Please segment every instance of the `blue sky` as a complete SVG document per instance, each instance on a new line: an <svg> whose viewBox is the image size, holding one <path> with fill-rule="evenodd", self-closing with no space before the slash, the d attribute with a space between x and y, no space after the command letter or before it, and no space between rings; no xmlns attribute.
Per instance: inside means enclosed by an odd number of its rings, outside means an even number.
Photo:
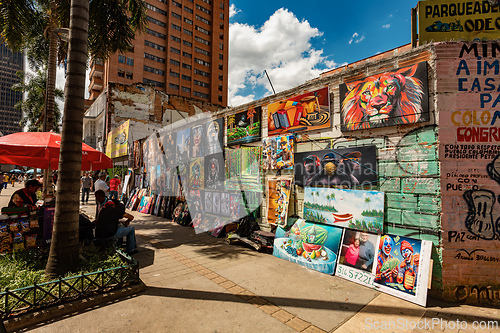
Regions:
<svg viewBox="0 0 500 333"><path fill-rule="evenodd" d="M324 71L363 59L400 46L410 42L411 20L410 9L418 4L416 0L380 1L323 1L315 0L301 1L293 0L281 1L277 0L265 1L231 0L229 46L229 93L228 104L234 106L257 100L273 93L264 72L266 69L277 92L291 88L315 77Z"/></svg>

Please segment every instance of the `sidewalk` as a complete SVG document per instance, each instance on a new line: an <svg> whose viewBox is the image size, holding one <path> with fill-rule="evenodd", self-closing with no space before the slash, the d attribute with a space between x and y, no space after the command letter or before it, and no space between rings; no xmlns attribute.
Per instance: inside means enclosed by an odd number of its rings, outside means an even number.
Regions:
<svg viewBox="0 0 500 333"><path fill-rule="evenodd" d="M140 277L148 287L146 291L128 298L81 312L37 327L34 332L256 332L260 331L277 332L365 332L385 325L392 325L391 329L375 331L380 332L422 332L431 327L432 318L436 318L434 331L467 332L500 332L492 329L478 330L471 329L473 321L500 321L500 309L441 303L428 299L427 309L339 278L326 275L254 250L241 245L226 245L223 239L217 239L205 234L195 234L194 230L154 216L133 212L140 253L133 256L140 262ZM0 195L0 205L5 206L13 191L11 186ZM468 322L468 330L449 329L458 320ZM90 214L95 214L94 198L83 208ZM410 324L421 320L423 330L411 329ZM407 329L394 329L397 323L402 325L406 323Z"/></svg>

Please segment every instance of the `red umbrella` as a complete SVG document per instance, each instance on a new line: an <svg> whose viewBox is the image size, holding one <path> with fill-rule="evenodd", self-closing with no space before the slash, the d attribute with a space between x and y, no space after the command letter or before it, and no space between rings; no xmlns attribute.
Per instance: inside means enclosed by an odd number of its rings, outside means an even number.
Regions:
<svg viewBox="0 0 500 333"><path fill-rule="evenodd" d="M20 132L0 137L0 164L12 164L47 169L50 162L50 167L53 171L58 169L61 138L61 135L51 132ZM109 168L113 167L112 160L104 154L87 145L82 142L82 163L81 170L96 170Z"/></svg>

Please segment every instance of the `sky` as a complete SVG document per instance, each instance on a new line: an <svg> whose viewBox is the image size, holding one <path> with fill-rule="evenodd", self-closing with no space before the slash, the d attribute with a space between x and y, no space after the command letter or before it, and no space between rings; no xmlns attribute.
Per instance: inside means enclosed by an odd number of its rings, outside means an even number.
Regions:
<svg viewBox="0 0 500 333"><path fill-rule="evenodd" d="M348 64L406 44L411 42L411 9L417 5L417 0L341 1L309 0L305 1L289 0L230 0L228 106L237 106L274 94L264 71L266 69L276 92L292 88L319 76L322 72ZM56 86L64 90L64 71L59 67Z"/></svg>
<svg viewBox="0 0 500 333"><path fill-rule="evenodd" d="M264 71L266 70L276 92L292 88L318 76L325 71L345 65L409 43L411 39L411 9L417 5L417 1L402 0L396 1L381 0L377 1L328 1L311 0L305 1L289 0L285 1L279 0L231 0L229 36L229 72L228 105L236 106L274 94Z"/></svg>

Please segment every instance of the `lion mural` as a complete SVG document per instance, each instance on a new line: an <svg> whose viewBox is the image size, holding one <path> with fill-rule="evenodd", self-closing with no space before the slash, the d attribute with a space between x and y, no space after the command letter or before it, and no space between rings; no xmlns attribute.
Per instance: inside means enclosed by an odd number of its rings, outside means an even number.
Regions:
<svg viewBox="0 0 500 333"><path fill-rule="evenodd" d="M342 110L343 128L346 130L353 130L364 129L401 124L406 124L418 122L424 113L427 113L427 101L424 108L424 86L421 80L414 77L420 64L424 69L424 73L426 73L425 62L409 67L402 68L394 72L388 72L371 76L360 81L356 81L345 84L345 97L342 103Z"/></svg>

